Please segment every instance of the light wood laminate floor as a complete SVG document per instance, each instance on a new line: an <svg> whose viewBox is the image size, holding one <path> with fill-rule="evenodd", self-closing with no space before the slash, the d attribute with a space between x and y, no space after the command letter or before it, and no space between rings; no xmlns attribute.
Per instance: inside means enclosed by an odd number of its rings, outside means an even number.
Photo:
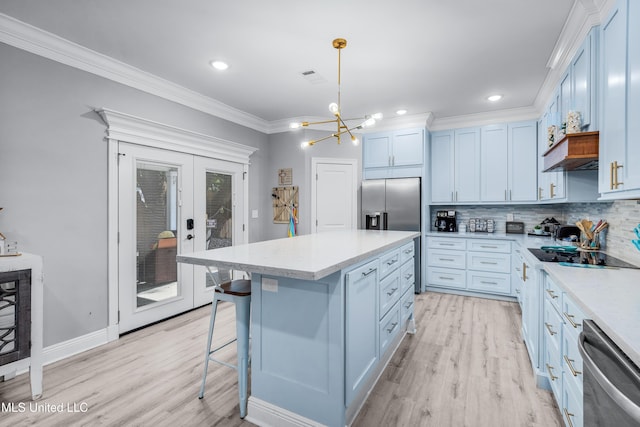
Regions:
<svg viewBox="0 0 640 427"><path fill-rule="evenodd" d="M561 426L562 422L550 392L536 388L526 350L520 338L520 312L517 304L490 300L435 293L416 295L415 314L418 331L416 335L406 337L354 422L357 427L386 426ZM4 410L0 415L0 426L228 426L252 426L238 417L236 371L211 363L204 400L197 399L202 370L203 355L210 308L205 307L121 337L118 341L44 367L44 397L35 403L30 401L28 374L0 384L0 400ZM214 341L223 342L235 333L233 304L220 304ZM235 361L235 346L230 346L219 356L230 362ZM64 412L52 412L62 406Z"/></svg>

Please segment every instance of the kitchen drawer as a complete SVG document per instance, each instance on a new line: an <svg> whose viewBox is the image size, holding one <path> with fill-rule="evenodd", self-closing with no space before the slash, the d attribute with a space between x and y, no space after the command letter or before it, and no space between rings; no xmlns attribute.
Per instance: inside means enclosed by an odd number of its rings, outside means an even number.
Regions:
<svg viewBox="0 0 640 427"><path fill-rule="evenodd" d="M578 340L578 335L582 332L583 322L585 316L581 309L576 305L566 293L563 293L561 314L562 314L566 329L575 341L576 343Z"/></svg>
<svg viewBox="0 0 640 427"><path fill-rule="evenodd" d="M564 373L568 379L580 393L582 396L583 384L583 361L578 349L577 341L568 333L564 333L562 337L562 361Z"/></svg>
<svg viewBox="0 0 640 427"><path fill-rule="evenodd" d="M544 296L549 299L558 312L561 312L561 303L563 292L561 288L555 284L551 278L547 275L545 275L544 284Z"/></svg>
<svg viewBox="0 0 640 427"><path fill-rule="evenodd" d="M394 249L394 250L387 252L380 257L380 277L383 278L389 274L397 269L400 265L400 249Z"/></svg>
<svg viewBox="0 0 640 427"><path fill-rule="evenodd" d="M562 319L556 309L551 302L549 297L545 297L543 306L544 316L543 333L546 340L552 340L557 348L560 348L563 323Z"/></svg>
<svg viewBox="0 0 640 427"><path fill-rule="evenodd" d="M511 254L495 253L471 252L467 252L467 269L471 270L488 271L492 272L509 273L511 272Z"/></svg>
<svg viewBox="0 0 640 427"><path fill-rule="evenodd" d="M401 284L402 293L404 293L407 289L414 288L415 278L414 259L401 266L400 272Z"/></svg>
<svg viewBox="0 0 640 427"><path fill-rule="evenodd" d="M566 375L563 378L562 397L562 401L560 410L565 426L583 427L583 402L582 393L577 391L571 384Z"/></svg>
<svg viewBox="0 0 640 427"><path fill-rule="evenodd" d="M380 350L379 348L380 359L382 359L385 352L397 334L401 331L400 312L400 304L395 304L387 314L383 318L380 322Z"/></svg>
<svg viewBox="0 0 640 427"><path fill-rule="evenodd" d="M427 281L428 285L452 288L466 289L466 272L463 270L455 270L429 267L427 270Z"/></svg>
<svg viewBox="0 0 640 427"><path fill-rule="evenodd" d="M562 402L562 397L561 393L563 377L561 354L559 343L552 339L550 339L548 334L544 336L544 371L547 375L557 402Z"/></svg>
<svg viewBox="0 0 640 427"><path fill-rule="evenodd" d="M401 294L401 287L400 274L397 270L388 276L380 281L379 308L379 315L381 319L399 299Z"/></svg>
<svg viewBox="0 0 640 427"><path fill-rule="evenodd" d="M482 239L468 239L466 249L469 251L487 252L491 252L504 253L511 254L511 242L507 241L494 240Z"/></svg>
<svg viewBox="0 0 640 427"><path fill-rule="evenodd" d="M427 255L427 262L429 266L436 267L445 267L457 269L466 269L466 257L465 252L452 251L448 250L435 250L429 249Z"/></svg>
<svg viewBox="0 0 640 427"><path fill-rule="evenodd" d="M376 276L379 264L378 259L367 263L346 273L346 283L348 284L355 283L364 278L372 275Z"/></svg>
<svg viewBox="0 0 640 427"><path fill-rule="evenodd" d="M439 249L459 250L462 251L466 250L466 240L461 238L452 238L432 237L428 237L428 248Z"/></svg>
<svg viewBox="0 0 640 427"><path fill-rule="evenodd" d="M403 264L408 261L414 258L415 252L415 245L413 241L406 244L400 248L400 263Z"/></svg>
<svg viewBox="0 0 640 427"><path fill-rule="evenodd" d="M413 290L408 290L404 292L401 298L400 306L401 312L401 319L403 327L405 327L406 323L409 318L413 313L414 309L414 298L415 296Z"/></svg>
<svg viewBox="0 0 640 427"><path fill-rule="evenodd" d="M472 290L497 294L511 294L511 278L510 274L495 273L489 272L467 271L467 289Z"/></svg>

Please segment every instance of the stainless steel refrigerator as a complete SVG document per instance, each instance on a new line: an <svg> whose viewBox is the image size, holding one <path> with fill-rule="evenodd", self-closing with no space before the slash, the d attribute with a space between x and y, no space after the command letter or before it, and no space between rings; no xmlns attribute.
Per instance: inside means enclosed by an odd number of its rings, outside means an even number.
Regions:
<svg viewBox="0 0 640 427"><path fill-rule="evenodd" d="M389 179L366 180L362 181L361 206L361 223L363 229L371 229L407 231L421 231L421 178L393 178ZM417 237L414 242L415 246L415 262L416 294L421 292L421 255L420 246L421 238Z"/></svg>

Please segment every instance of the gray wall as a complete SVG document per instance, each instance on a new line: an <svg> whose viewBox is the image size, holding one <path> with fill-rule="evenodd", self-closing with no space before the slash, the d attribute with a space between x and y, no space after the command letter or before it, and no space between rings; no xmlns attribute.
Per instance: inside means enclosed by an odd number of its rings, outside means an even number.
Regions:
<svg viewBox="0 0 640 427"><path fill-rule="evenodd" d="M260 197L260 204L266 207L260 213L264 230L263 239L271 239L287 237L288 224L274 224L271 195L273 187L278 186L278 169L287 168L293 168L293 185L299 186L299 221L297 229L298 234L309 234L311 230L311 195L311 161L314 157L329 158L357 159L358 199L357 209L360 210L359 183L361 182L362 156L361 146L354 146L348 139L339 145L335 142L335 138L320 142L313 146L305 149L300 148L300 144L304 139L319 138L329 135L330 131L302 130L269 135L269 148L266 154L267 160L264 172L265 179Z"/></svg>
<svg viewBox="0 0 640 427"><path fill-rule="evenodd" d="M0 206L5 208L0 214L0 229L10 240L17 240L21 251L42 255L44 259L45 288L44 299L44 345L48 346L105 328L107 323L107 146L104 140L106 127L92 109L103 107L260 148L251 159L250 174L249 209L261 209L264 192L261 185L265 170L267 136L263 134L73 68L39 57L0 43ZM252 241L263 240L266 233L262 224L253 219L250 223L249 234Z"/></svg>

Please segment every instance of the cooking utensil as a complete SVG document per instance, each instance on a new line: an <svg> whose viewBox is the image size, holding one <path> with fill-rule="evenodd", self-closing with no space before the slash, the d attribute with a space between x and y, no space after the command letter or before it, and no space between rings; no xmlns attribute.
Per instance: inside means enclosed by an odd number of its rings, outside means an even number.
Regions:
<svg viewBox="0 0 640 427"><path fill-rule="evenodd" d="M562 262L557 263L562 266L569 267L589 268L600 269L619 269L618 267L614 267L603 265L586 264L576 263Z"/></svg>

